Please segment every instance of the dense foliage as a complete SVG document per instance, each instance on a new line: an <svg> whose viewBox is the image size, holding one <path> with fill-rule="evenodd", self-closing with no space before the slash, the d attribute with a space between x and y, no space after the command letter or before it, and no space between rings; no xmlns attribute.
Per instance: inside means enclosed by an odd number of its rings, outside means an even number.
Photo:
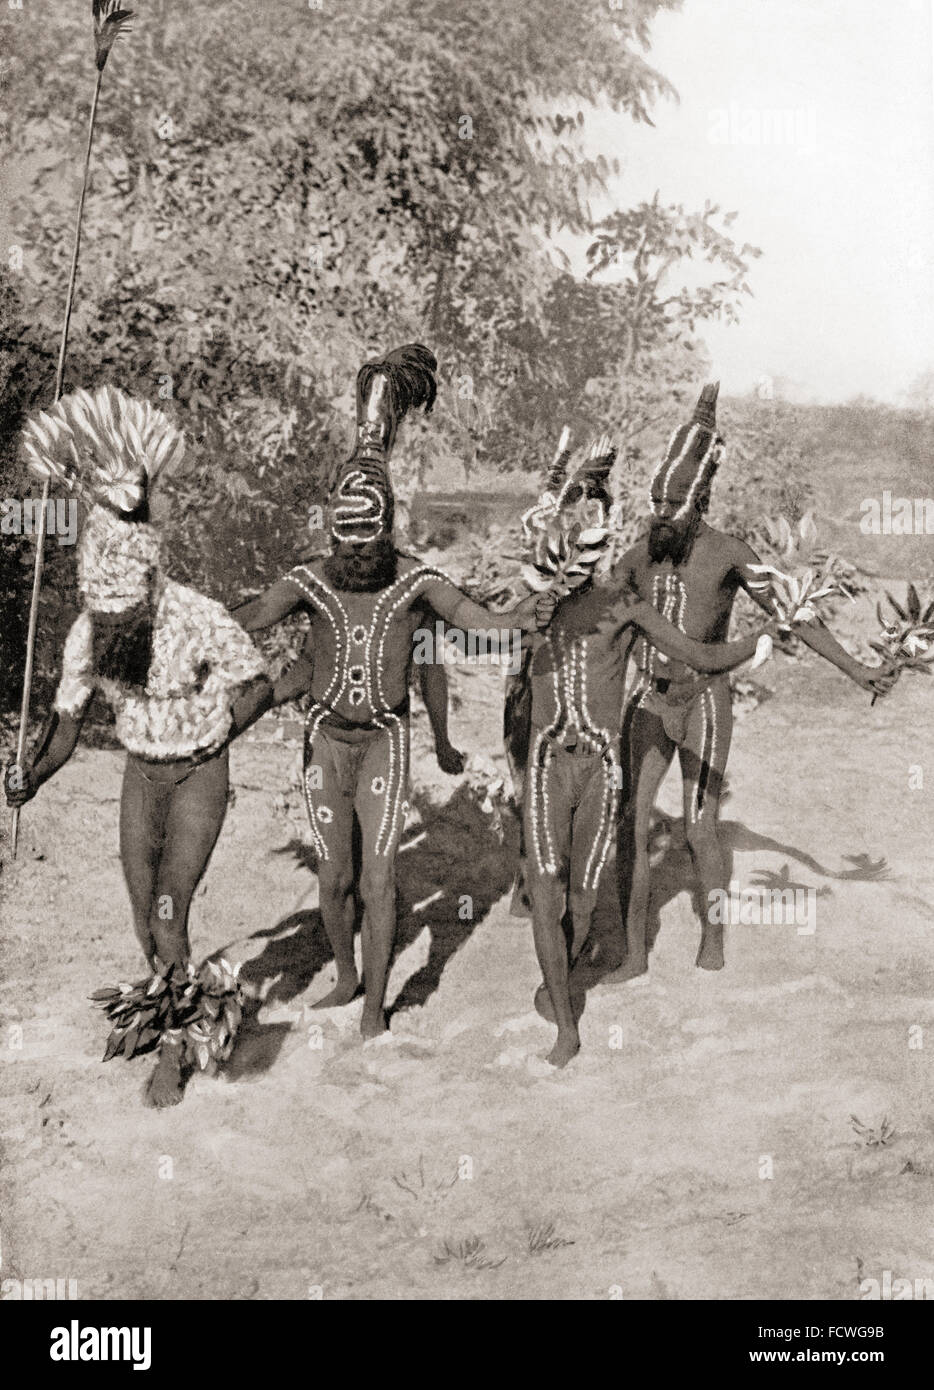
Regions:
<svg viewBox="0 0 934 1390"><path fill-rule="evenodd" d="M440 357L442 388L434 419L406 428L404 493L425 486L439 460L461 465L471 489L513 470L536 474L565 420L581 433L612 426L638 461L652 430L704 372L696 332L706 319L738 312L753 249L732 243L728 216L709 206L697 214L653 201L593 223L589 203L619 165L586 153L586 111L598 101L639 122L672 91L646 58L652 19L679 0L613 0L613 4L434 0L281 0L263 7L243 0L141 1L131 35L119 39L105 71L65 387L110 381L165 404L191 440L186 463L168 483L164 505L178 573L231 602L316 542L306 523L330 466L349 438L354 370L363 357L401 340L426 340ZM14 445L23 412L50 399L87 119L94 80L89 1L49 0L2 12L2 135L14 156L8 178L14 244L3 262L0 306L2 493L20 495ZM0 602L11 655L2 668L15 685L31 547L5 536ZM68 611L69 554L50 546L40 670L48 669ZM559 229L589 240L588 275L574 277L550 239ZM689 291L680 272L689 259L703 264L699 287Z"/></svg>

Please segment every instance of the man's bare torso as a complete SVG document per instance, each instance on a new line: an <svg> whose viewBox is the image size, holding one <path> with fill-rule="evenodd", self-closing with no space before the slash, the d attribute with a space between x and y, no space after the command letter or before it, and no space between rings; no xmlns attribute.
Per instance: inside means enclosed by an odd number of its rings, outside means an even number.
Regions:
<svg viewBox="0 0 934 1390"><path fill-rule="evenodd" d="M305 646L313 652L312 702L326 705L351 723L364 723L380 712L397 709L407 698L414 632L426 622L425 589L439 583L438 572L407 556L400 556L397 577L388 587L376 592L337 591L327 580L323 560L311 561L291 573L303 591L311 622Z"/></svg>
<svg viewBox="0 0 934 1390"><path fill-rule="evenodd" d="M751 553L737 538L702 524L691 552L684 563L676 568L668 561L653 565L649 557L647 536L640 540L614 570L612 579L622 586L632 586L639 595L688 636L704 643L725 641L740 580L740 568ZM640 670L651 671L654 658L657 669L658 654L646 637L640 636L636 644L636 662ZM689 673L690 668L680 661L663 661L666 677L676 680Z"/></svg>
<svg viewBox="0 0 934 1390"><path fill-rule="evenodd" d="M561 729L606 730L613 736L618 731L621 714L626 656L633 642L629 632L612 642L599 629L620 596L618 584L595 585L582 594L573 594L560 602L546 636L535 637L531 664L532 724L542 730L557 724Z"/></svg>

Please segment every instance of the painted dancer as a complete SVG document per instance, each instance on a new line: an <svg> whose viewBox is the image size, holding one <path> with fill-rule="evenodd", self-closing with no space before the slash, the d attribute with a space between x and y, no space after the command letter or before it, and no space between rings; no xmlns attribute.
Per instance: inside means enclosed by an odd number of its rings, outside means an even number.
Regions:
<svg viewBox="0 0 934 1390"><path fill-rule="evenodd" d="M74 752L93 694L100 693L114 711L116 736L127 751L120 808L120 853L137 937L154 976L137 987L101 992L99 997L114 1025L106 1056L159 1049L159 1060L144 1098L158 1107L179 1102L190 1066L212 1064L228 1055L239 1018L239 991L229 972L214 966L195 973L190 961L188 918L193 893L206 868L226 814L228 787L228 741L277 697L251 640L221 605L164 574L159 533L149 520L150 488L163 467L181 457L185 442L163 414L109 386L93 394L77 391L25 427L23 444L32 472L77 492L88 508L78 550L78 587L83 606L67 637L53 712L29 766L7 769L6 796L12 806L25 804Z"/></svg>
<svg viewBox="0 0 934 1390"><path fill-rule="evenodd" d="M725 675L713 675L690 659L669 660L651 633L636 648L637 679L628 698L623 727L623 746L627 751L627 778L617 860L628 953L624 974L633 976L647 970L646 932L649 897L648 830L657 790L676 752L682 768L685 835L695 868L703 926L696 965L713 971L723 967L723 929L706 918L712 890L727 888L727 867L718 834L718 810L732 729L731 688ZM725 449L716 421L718 383L703 387L691 422L676 429L651 484L652 523L647 534L621 559L613 574L615 583L632 590L689 636L705 643L724 640L737 593L742 588L770 614L777 610L755 552L741 539L712 529L706 522L711 486ZM794 633L863 688L880 696L890 690L896 676L888 666L869 668L848 654L816 617L795 624Z"/></svg>
<svg viewBox="0 0 934 1390"><path fill-rule="evenodd" d="M334 477L330 498L331 551L324 559L297 566L259 597L236 610L237 618L249 632L264 628L299 610L310 615L309 643L314 660L305 663L309 701L305 727L304 788L313 844L317 855L321 912L337 969L337 986L319 1002L319 1008L347 1004L360 989L353 948L356 887L363 905L362 937L365 1002L360 1029L366 1038L385 1030L384 999L396 928L395 858L407 808L409 745L408 688L415 630L427 626L429 609L454 629L483 633L494 651L511 643L516 629L533 630L549 621L555 599L534 593L506 614L496 614L469 599L442 571L397 551L393 537L393 497L388 464L398 425L409 409L433 406L437 361L426 348L413 344L363 366L357 377L357 429L353 452ZM359 883L354 884L351 847L354 818L360 826L362 854Z"/></svg>
<svg viewBox="0 0 934 1390"><path fill-rule="evenodd" d="M595 583L610 537L610 497L606 484L616 453L601 441L582 465L568 475L569 453L561 447L540 500L522 519L536 562L526 572L531 584L564 591L547 632L524 640L524 666L509 690L505 723L508 756L522 810L523 874L531 908L535 946L544 979L535 1000L539 1012L558 1025L558 1036L547 1060L563 1067L580 1048L571 973L590 933L600 880L616 834L622 773L619 735L627 657L638 630L648 633L661 651L711 673L725 671L768 650L759 633L740 642L705 645L687 637L649 605L613 583ZM564 933L565 918L570 918L570 941Z"/></svg>

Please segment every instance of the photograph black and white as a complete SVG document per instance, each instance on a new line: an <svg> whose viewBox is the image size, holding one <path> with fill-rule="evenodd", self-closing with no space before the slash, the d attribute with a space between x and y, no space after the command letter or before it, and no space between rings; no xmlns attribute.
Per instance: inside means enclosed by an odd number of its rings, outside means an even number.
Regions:
<svg viewBox="0 0 934 1390"><path fill-rule="evenodd" d="M369 1301L578 1301L758 1306L736 1348L749 1361L884 1362L881 1304L934 1300L934 743L934 15L931 0L97 0L0 0L0 916L0 1301L52 1304L54 1326L33 1361L169 1364L151 1305Z"/></svg>

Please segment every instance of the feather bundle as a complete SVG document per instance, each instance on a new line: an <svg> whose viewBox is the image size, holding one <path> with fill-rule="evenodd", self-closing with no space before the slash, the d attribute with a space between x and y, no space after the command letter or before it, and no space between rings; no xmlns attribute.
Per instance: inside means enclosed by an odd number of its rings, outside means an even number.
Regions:
<svg viewBox="0 0 934 1390"><path fill-rule="evenodd" d="M796 576L784 573L773 566L762 564L749 564L748 569L760 577L749 585L758 595L769 598L776 614L782 624L788 626L797 622L815 622L819 617L819 607L830 597L852 597L843 584L835 579L819 575L809 568Z"/></svg>
<svg viewBox="0 0 934 1390"><path fill-rule="evenodd" d="M534 562L522 566L523 576L531 588L536 591L553 590L564 596L579 588L591 579L597 565L606 555L611 533L606 527L591 527L584 529L576 525L567 530L554 525L537 537Z"/></svg>
<svg viewBox="0 0 934 1390"><path fill-rule="evenodd" d="M98 70L102 72L112 47L122 32L127 34L131 31L125 27L133 16L133 11L117 8L117 0L92 0L92 17L95 46L95 59Z"/></svg>
<svg viewBox="0 0 934 1390"><path fill-rule="evenodd" d="M431 412L437 393L436 373L438 364L433 352L419 344L410 344L390 351L382 360L365 363L358 372L356 386L358 412L362 409L374 377L379 374L387 376L389 383L393 417L397 425L410 410L424 407L425 415Z"/></svg>
<svg viewBox="0 0 934 1390"><path fill-rule="evenodd" d="M571 451L569 447L570 433L569 427L565 426L560 437L555 456L549 468L546 478L546 492L555 495L559 492L565 480L571 456Z"/></svg>
<svg viewBox="0 0 934 1390"><path fill-rule="evenodd" d="M910 669L929 674L934 657L934 600L923 605L914 584L908 584L905 606L900 605L889 593L885 594L894 616L885 616L880 601L876 609L881 631L881 639L869 642L871 647L899 670Z"/></svg>

